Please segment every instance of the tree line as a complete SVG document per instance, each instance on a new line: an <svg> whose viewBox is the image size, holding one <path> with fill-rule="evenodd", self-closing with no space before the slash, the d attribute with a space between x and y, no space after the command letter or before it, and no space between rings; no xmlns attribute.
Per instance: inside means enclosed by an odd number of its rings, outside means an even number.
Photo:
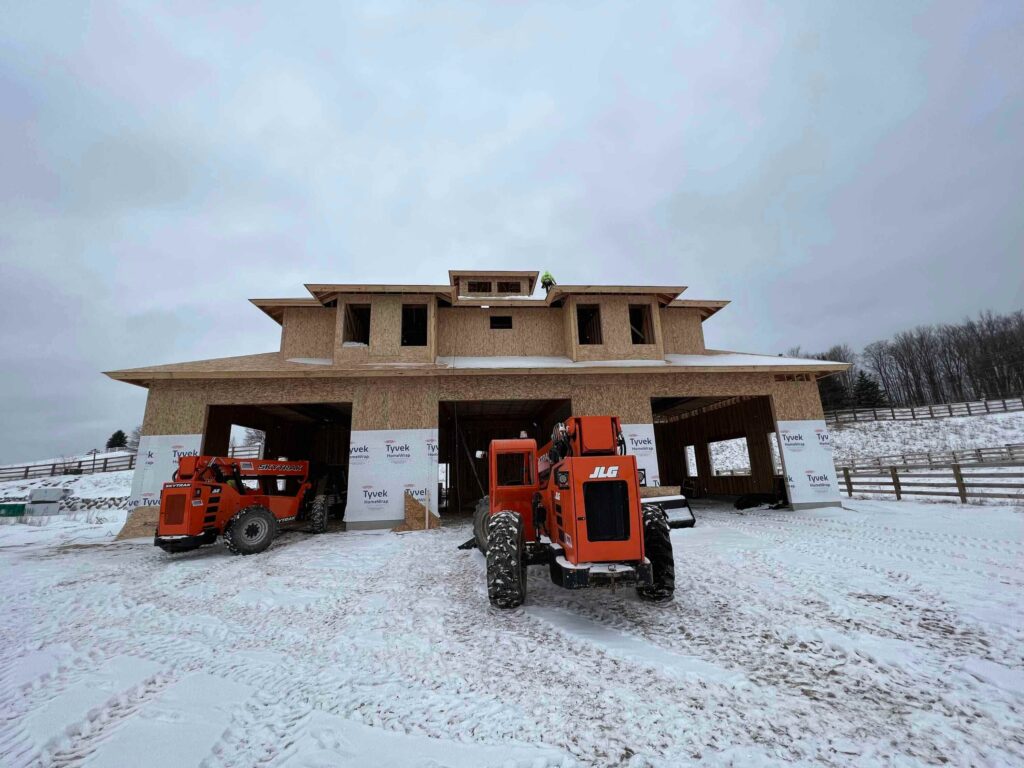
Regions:
<svg viewBox="0 0 1024 768"><path fill-rule="evenodd" d="M904 407L973 400L1016 397L1024 393L1024 310L1001 315L987 311L972 319L952 324L924 325L897 334L891 339L871 342L858 355L847 344L839 344L822 353L808 355L797 348L787 354L851 363L851 370L818 380L824 410L857 407L879 407L885 405Z"/></svg>

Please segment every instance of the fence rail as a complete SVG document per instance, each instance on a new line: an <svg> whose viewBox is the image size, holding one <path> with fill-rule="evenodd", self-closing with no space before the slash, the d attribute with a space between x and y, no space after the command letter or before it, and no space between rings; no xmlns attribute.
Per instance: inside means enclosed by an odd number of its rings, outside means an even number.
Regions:
<svg viewBox="0 0 1024 768"><path fill-rule="evenodd" d="M127 453L119 456L100 458L77 458L73 460L59 461L43 464L36 464L8 467L0 467L0 481L9 480L27 479L52 476L94 474L131 469L135 468L136 454L132 453Z"/></svg>
<svg viewBox="0 0 1024 768"><path fill-rule="evenodd" d="M824 415L826 422L833 425L857 422L919 420L1024 411L1024 396L1005 399L970 401L920 406L842 409L826 411Z"/></svg>
<svg viewBox="0 0 1024 768"><path fill-rule="evenodd" d="M0 467L0 481L29 479L55 476L93 474L134 469L136 462L136 453L126 453L119 456L94 459L90 457L14 466ZM229 456L241 458L262 458L263 445L232 446L229 450Z"/></svg>
<svg viewBox="0 0 1024 768"><path fill-rule="evenodd" d="M847 460L845 464L853 468L869 468L895 465L916 466L926 466L956 464L973 464L995 462L1011 462L1024 461L1024 443L1016 443L1000 446L940 451L914 452L867 457L855 457Z"/></svg>
<svg viewBox="0 0 1024 768"><path fill-rule="evenodd" d="M964 465L956 463L936 464L920 467L894 465L876 468L853 468L846 466L837 468L841 490L851 497L855 494L864 495L890 495L901 501L903 496L924 496L957 497L961 503L967 503L969 499L1010 499L1024 501L1024 461L1018 462L993 462Z"/></svg>

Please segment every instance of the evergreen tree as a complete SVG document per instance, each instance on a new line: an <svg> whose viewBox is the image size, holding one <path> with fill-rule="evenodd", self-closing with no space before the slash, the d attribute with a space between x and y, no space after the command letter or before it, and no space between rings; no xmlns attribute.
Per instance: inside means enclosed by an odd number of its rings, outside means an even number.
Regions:
<svg viewBox="0 0 1024 768"><path fill-rule="evenodd" d="M127 446L127 437L123 430L119 429L113 433L106 443L106 448L109 450L119 448L123 448Z"/></svg>
<svg viewBox="0 0 1024 768"><path fill-rule="evenodd" d="M819 392L823 409L827 411L847 408L850 404L850 395L843 380L837 375L831 375L818 379Z"/></svg>
<svg viewBox="0 0 1024 768"><path fill-rule="evenodd" d="M878 381L862 370L858 374L854 386L853 397L855 406L862 408L874 408L886 405L886 396Z"/></svg>

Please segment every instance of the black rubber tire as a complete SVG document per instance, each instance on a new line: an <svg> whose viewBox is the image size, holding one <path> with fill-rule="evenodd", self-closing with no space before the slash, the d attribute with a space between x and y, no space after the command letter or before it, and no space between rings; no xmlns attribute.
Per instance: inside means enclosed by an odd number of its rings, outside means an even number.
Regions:
<svg viewBox="0 0 1024 768"><path fill-rule="evenodd" d="M328 496L324 494L318 494L314 500L310 510L310 532L314 534L321 534L326 532L328 524L330 507L330 500Z"/></svg>
<svg viewBox="0 0 1024 768"><path fill-rule="evenodd" d="M234 554L248 555L260 553L268 548L277 534L277 521L269 510L262 506L254 505L241 511L231 520L224 533L225 546Z"/></svg>
<svg viewBox="0 0 1024 768"><path fill-rule="evenodd" d="M649 586L637 586L637 594L641 599L654 602L663 602L671 600L674 594L674 559L667 515L661 507L656 505L644 505L642 509L644 536L644 552L652 566L653 584Z"/></svg>
<svg viewBox="0 0 1024 768"><path fill-rule="evenodd" d="M502 609L510 609L520 606L525 600L527 583L527 568L523 556L524 547L522 518L517 513L510 511L503 511L491 516L488 526L488 549L486 553L488 597L492 606Z"/></svg>
<svg viewBox="0 0 1024 768"><path fill-rule="evenodd" d="M487 540L490 511L489 496L484 496L477 504L474 512L473 521L473 527L474 537L477 547L482 553L486 554L487 550Z"/></svg>

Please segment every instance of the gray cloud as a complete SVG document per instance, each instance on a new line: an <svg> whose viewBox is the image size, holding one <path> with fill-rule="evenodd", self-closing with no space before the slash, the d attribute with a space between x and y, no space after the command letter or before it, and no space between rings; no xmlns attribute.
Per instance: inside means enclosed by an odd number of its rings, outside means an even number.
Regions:
<svg viewBox="0 0 1024 768"><path fill-rule="evenodd" d="M814 349L844 340L856 346L917 323L956 319L984 308L1007 310L1024 305L1022 152L1024 13L1019 3L694 4L373 4L210 9L205 2L164 7L132 2L83 5L19 4L6 8L0 31L0 265L5 293L0 308L0 393L4 431L0 462L86 449L141 420L145 392L99 376L104 369L270 350L277 326L244 303L251 296L301 295L304 281L443 281L448 267L549 268L561 282L687 283L694 297L731 298L735 303L705 326L710 344L771 353L797 344Z"/></svg>

